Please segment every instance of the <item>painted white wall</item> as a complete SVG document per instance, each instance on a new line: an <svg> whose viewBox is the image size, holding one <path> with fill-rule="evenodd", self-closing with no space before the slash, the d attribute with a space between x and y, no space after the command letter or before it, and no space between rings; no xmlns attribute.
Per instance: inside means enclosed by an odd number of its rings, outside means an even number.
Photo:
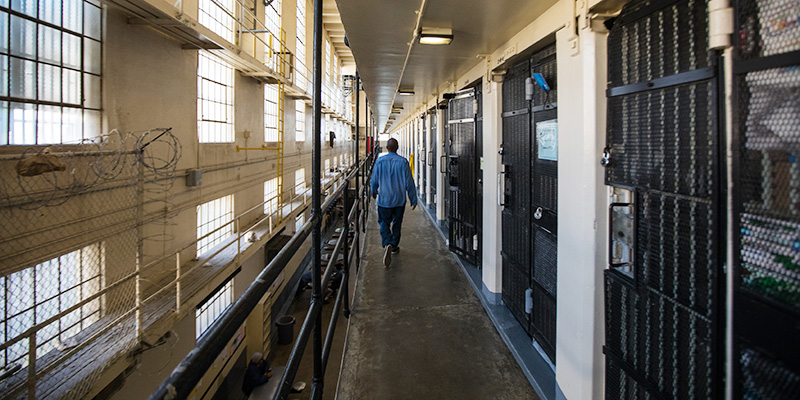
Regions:
<svg viewBox="0 0 800 400"><path fill-rule="evenodd" d="M502 293L502 260L500 255L502 240L501 217L502 209L498 204L498 180L498 173L503 171L502 160L498 152L502 141L502 83L484 81L483 102L483 157L484 161L483 170L483 230L484 234L482 238L482 275L483 283L490 292L497 293Z"/></svg>
<svg viewBox="0 0 800 400"><path fill-rule="evenodd" d="M598 161L605 139L606 34L582 29L580 54L571 55L568 29L561 29L557 35L559 148L558 241L557 326L556 357L556 381L567 399L603 399L604 367L602 345L604 341L603 287L603 271L605 266L607 190L603 183L603 170Z"/></svg>

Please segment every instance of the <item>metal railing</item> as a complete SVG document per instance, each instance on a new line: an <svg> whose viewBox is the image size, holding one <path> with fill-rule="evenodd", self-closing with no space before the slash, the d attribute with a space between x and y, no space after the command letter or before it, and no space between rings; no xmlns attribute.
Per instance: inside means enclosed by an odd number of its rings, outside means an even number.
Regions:
<svg viewBox="0 0 800 400"><path fill-rule="evenodd" d="M166 310L161 315L155 315L157 320L172 313L177 318L188 308L182 292L183 284L186 280L196 279L191 275L217 256L235 245L235 255L230 259L226 258L220 261L221 266L233 262L240 263L241 254L251 245L247 240L250 231L266 223L270 238L280 223L280 209L261 216L243 228L242 220L249 214L263 208L265 204L276 199L282 194L278 194L240 213L229 222L181 247L140 267L138 263L135 270L120 277L74 305L32 326L4 343L0 343L0 351L9 348L22 341L27 341L29 348L24 381L10 386L2 386L9 391L2 394L0 398L10 397L27 388L28 398L32 399L37 397L37 382L60 365L66 362L114 328L117 335L135 331L132 337L138 343L145 341L147 327L144 321L145 309L150 305L174 296L174 309ZM70 348L53 360L49 360L41 366L37 350L37 333L63 318L98 299L104 299L126 284L136 285L130 308L115 310L110 320L99 321L89 335L81 337L74 347ZM233 235L214 247L212 252L206 253L198 260L185 264L181 257L183 251L190 249L203 239L233 226ZM159 267L174 262L175 267L173 278L168 282L159 282L154 292L145 294L141 283L148 280L143 276ZM297 207L289 211L288 216L298 209L302 209L310 202L309 189L295 195L286 206L290 207L297 202ZM331 188L357 170L353 167L330 178ZM134 225L119 227L120 232L136 229ZM125 321L131 318L134 323L128 326ZM337 193L347 186L340 184ZM132 154L139 154L141 150L128 152ZM3 378L11 379L12 373ZM166 270L163 275L169 275L170 271ZM140 172L139 179L143 179Z"/></svg>
<svg viewBox="0 0 800 400"><path fill-rule="evenodd" d="M210 328L198 342L196 346L179 364L172 373L150 397L150 399L179 399L188 398L194 388L253 310L310 234L313 228L322 224L322 216L331 210L341 198L343 206L342 233L339 237L320 280L322 285L315 285L314 298L321 299L321 288L327 286L339 255L343 254L344 260L343 275L321 353L321 365L327 365L336 324L340 311L349 318L349 285L350 267L354 259L358 269L361 259L361 238L366 229L366 221L370 199L368 185L360 185L348 213L346 207L349 203L350 183L363 176L363 182L368 182L374 160L369 155L344 177L344 183L329 195L317 214L299 229L289 241L244 292ZM287 399L304 351L323 305L321 301L312 301L288 361L275 399ZM352 247L348 244L352 221L356 228L353 232Z"/></svg>

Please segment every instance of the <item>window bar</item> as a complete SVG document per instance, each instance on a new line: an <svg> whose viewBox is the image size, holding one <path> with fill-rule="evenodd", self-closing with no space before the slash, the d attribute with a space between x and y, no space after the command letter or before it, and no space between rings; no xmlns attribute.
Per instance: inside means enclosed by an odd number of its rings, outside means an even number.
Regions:
<svg viewBox="0 0 800 400"><path fill-rule="evenodd" d="M181 296L181 264L180 251L177 251L176 254L176 314L180 315L181 309L181 300L180 302Z"/></svg>
<svg viewBox="0 0 800 400"><path fill-rule="evenodd" d="M29 342L28 347L28 375L27 381L28 387L28 398L32 400L36 398L36 335L36 331L28 337Z"/></svg>

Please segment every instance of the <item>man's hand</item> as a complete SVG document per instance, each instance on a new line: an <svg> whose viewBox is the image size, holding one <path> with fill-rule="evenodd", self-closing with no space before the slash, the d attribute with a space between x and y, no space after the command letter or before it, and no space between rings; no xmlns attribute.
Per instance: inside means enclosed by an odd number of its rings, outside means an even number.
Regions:
<svg viewBox="0 0 800 400"><path fill-rule="evenodd" d="M377 194L375 194L371 197L374 199L377 199Z"/></svg>
<svg viewBox="0 0 800 400"><path fill-rule="evenodd" d="M412 205L411 208L413 210L417 209L416 208L416 205Z"/></svg>

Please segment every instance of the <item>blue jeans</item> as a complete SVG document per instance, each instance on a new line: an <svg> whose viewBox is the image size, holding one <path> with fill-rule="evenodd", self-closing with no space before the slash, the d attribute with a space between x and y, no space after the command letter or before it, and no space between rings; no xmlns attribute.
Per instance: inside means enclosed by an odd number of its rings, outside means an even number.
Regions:
<svg viewBox="0 0 800 400"><path fill-rule="evenodd" d="M378 207L378 220L380 227L380 232L382 240L382 247L386 247L388 245L398 246L401 234L401 227L405 208L405 204L404 206L390 208Z"/></svg>

